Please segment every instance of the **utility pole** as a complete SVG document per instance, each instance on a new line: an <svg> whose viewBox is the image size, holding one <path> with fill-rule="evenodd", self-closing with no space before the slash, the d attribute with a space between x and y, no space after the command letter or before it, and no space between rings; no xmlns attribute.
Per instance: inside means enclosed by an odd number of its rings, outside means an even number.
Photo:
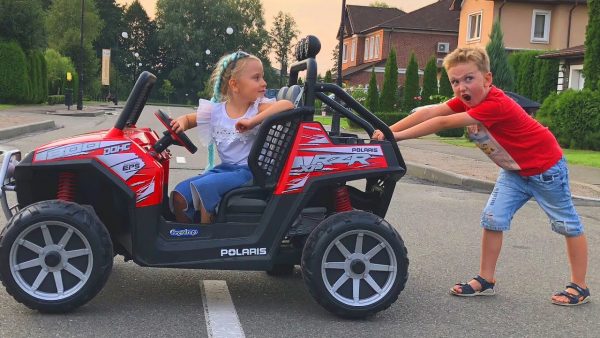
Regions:
<svg viewBox="0 0 600 338"><path fill-rule="evenodd" d="M79 63L79 86L77 104L77 110L83 110L83 102L82 104L83 96L83 41L84 17L84 0L81 0L81 15L80 36L80 40Z"/></svg>
<svg viewBox="0 0 600 338"><path fill-rule="evenodd" d="M340 26L338 34L339 40L338 60L337 65L337 85L342 87L342 64L343 42L344 38L345 18L345 8L346 0L342 0L342 6ZM331 133L334 135L340 135L340 115L337 111L333 110L331 129Z"/></svg>

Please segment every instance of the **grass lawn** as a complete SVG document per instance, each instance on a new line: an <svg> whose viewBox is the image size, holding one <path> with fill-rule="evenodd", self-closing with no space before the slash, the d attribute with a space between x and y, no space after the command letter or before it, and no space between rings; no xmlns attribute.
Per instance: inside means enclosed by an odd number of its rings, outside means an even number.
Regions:
<svg viewBox="0 0 600 338"><path fill-rule="evenodd" d="M324 116L319 116L315 115L314 118L314 122L319 122L323 125L331 125L332 117L328 116L322 117ZM351 129L348 124L348 122L346 118L341 118L340 121L340 127L343 129L349 130Z"/></svg>
<svg viewBox="0 0 600 338"><path fill-rule="evenodd" d="M4 104L0 104L0 110L8 109L14 107L14 105Z"/></svg>
<svg viewBox="0 0 600 338"><path fill-rule="evenodd" d="M573 164L582 165L600 168L600 152L598 151L581 150L571 149L563 149L563 151L568 162L568 163ZM445 143L454 145L459 146L475 148L475 144L471 142L463 137L459 138L447 138L437 137L438 140Z"/></svg>

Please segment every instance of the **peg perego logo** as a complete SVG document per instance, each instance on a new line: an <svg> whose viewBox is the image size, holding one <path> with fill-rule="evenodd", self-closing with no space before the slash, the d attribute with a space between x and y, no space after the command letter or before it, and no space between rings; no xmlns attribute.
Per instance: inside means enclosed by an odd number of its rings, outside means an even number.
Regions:
<svg viewBox="0 0 600 338"><path fill-rule="evenodd" d="M170 236L175 237L193 237L198 235L200 230L196 229L189 229L185 228L183 229L171 229L169 232Z"/></svg>
<svg viewBox="0 0 600 338"><path fill-rule="evenodd" d="M220 252L221 257L230 256L230 257L237 256L259 256L266 255L267 253L267 249L265 248L245 248L241 249L221 249Z"/></svg>

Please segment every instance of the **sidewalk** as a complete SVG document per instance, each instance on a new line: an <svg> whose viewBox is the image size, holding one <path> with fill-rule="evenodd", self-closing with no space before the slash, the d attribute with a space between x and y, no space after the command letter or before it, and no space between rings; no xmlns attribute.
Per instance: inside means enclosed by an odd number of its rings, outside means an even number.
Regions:
<svg viewBox="0 0 600 338"><path fill-rule="evenodd" d="M480 191L491 192L499 170L497 166L490 160L478 148L461 147L443 143L431 138L418 139L399 142L400 149L408 168L408 175L429 181L435 184L450 185ZM21 106L6 110L0 110L0 140L14 137L46 128L56 128L52 119L52 115L82 116L94 116L117 111L123 107L106 104L86 107L81 112L74 109L67 110L65 106ZM574 165L569 165L571 189L576 204L596 205L600 206L600 168L596 168ZM32 125L39 129L32 131Z"/></svg>

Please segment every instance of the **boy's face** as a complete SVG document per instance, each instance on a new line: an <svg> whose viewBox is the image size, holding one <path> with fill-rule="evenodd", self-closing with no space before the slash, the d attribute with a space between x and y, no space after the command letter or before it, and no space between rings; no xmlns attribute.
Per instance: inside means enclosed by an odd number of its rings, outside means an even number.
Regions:
<svg viewBox="0 0 600 338"><path fill-rule="evenodd" d="M467 62L458 64L448 69L448 76L455 96L459 98L464 104L470 107L476 106L484 100L490 89L492 82L492 76L491 72L484 73L480 71L474 62Z"/></svg>

